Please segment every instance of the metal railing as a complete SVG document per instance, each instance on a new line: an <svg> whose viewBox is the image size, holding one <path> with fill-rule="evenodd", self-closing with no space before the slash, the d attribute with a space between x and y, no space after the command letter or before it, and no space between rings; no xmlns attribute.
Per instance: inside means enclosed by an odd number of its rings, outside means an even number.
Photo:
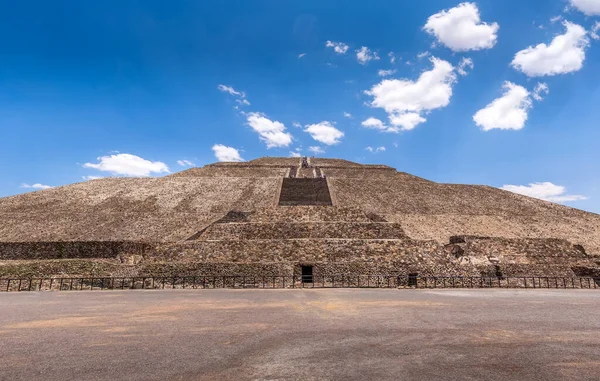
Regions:
<svg viewBox="0 0 600 381"><path fill-rule="evenodd" d="M37 291L114 290L137 289L215 289L219 288L252 289L326 288L409 288L428 289L451 288L516 288L539 289L600 289L600 277L540 277L536 276L502 277L414 276L382 275L360 275L343 274L320 276L282 275L274 276L212 275L157 277L88 277L66 278L0 278L0 292L19 291Z"/></svg>

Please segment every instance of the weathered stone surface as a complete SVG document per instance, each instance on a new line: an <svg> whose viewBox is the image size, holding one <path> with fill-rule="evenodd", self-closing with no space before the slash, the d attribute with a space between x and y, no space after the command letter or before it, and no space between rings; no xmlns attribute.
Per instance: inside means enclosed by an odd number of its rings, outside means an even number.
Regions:
<svg viewBox="0 0 600 381"><path fill-rule="evenodd" d="M335 159L263 158L244 163L218 163L159 178L147 179L102 179L0 199L0 276L69 275L120 276L200 274L243 275L298 275L301 265L313 266L315 275L357 274L446 275L505 277L518 276L565 276L597 274L600 268L600 216L485 186L436 183L383 166L359 164ZM307 201L320 205L306 206L282 206Z"/></svg>
<svg viewBox="0 0 600 381"><path fill-rule="evenodd" d="M310 238L378 239L398 239L407 238L399 224L383 222L273 222L269 223L217 223L208 227L198 239L203 240L239 240L262 239L287 239Z"/></svg>

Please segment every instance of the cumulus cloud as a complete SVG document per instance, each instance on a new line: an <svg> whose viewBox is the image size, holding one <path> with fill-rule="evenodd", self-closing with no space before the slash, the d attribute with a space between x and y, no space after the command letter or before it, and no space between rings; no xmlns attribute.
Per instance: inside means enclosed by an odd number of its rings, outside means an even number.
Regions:
<svg viewBox="0 0 600 381"><path fill-rule="evenodd" d="M316 124L306 125L306 129L304 131L310 134L313 139L319 142L327 145L331 145L338 144L344 135L344 133L338 129L333 126L331 122L325 121Z"/></svg>
<svg viewBox="0 0 600 381"><path fill-rule="evenodd" d="M540 82L538 82L538 83L535 87L532 95L535 100L539 101L543 100L543 95L547 95L549 93L549 89L546 83Z"/></svg>
<svg viewBox="0 0 600 381"><path fill-rule="evenodd" d="M232 147L226 146L222 144L214 144L212 149L218 161L223 162L239 162L244 161L240 154L238 150Z"/></svg>
<svg viewBox="0 0 600 381"><path fill-rule="evenodd" d="M286 147L290 145L292 141L292 134L285 132L286 128L284 124L280 122L268 119L265 114L256 112L247 113L247 119L248 125L254 129L259 135L261 140L267 144L267 148L280 147Z"/></svg>
<svg viewBox="0 0 600 381"><path fill-rule="evenodd" d="M168 166L165 163L158 161L153 162L132 154L122 153L118 153L108 156L97 157L99 163L87 163L83 164L83 167L88 168L92 168L100 171L107 172L117 175L140 177L150 176L151 174L170 173Z"/></svg>
<svg viewBox="0 0 600 381"><path fill-rule="evenodd" d="M417 54L417 58L420 59L424 58L430 55L431 54L427 51Z"/></svg>
<svg viewBox="0 0 600 381"><path fill-rule="evenodd" d="M570 0L571 5L588 16L596 16L600 15L600 0Z"/></svg>
<svg viewBox="0 0 600 381"><path fill-rule="evenodd" d="M518 130L523 128L528 117L528 111L531 106L531 101L529 91L523 87L507 81L503 84L504 92L502 96L494 100L484 108L476 112L473 118L477 126L480 126L484 131L488 131L492 129L509 129Z"/></svg>
<svg viewBox="0 0 600 381"><path fill-rule="evenodd" d="M488 24L481 21L479 11L475 3L464 2L453 8L439 12L429 17L423 29L431 35L435 36L438 42L446 46L455 52L462 51L488 49L493 47L497 40L497 33L500 26L495 22Z"/></svg>
<svg viewBox="0 0 600 381"><path fill-rule="evenodd" d="M21 188L38 189L49 189L54 187L52 186L46 185L38 183L33 184L29 185L30 184L23 183L22 185L21 183Z"/></svg>
<svg viewBox="0 0 600 381"><path fill-rule="evenodd" d="M535 46L531 46L516 53L511 64L515 69L520 71L531 77L562 74L577 71L582 68L585 57L585 50L589 43L586 30L579 25L564 21L563 24L567 31L563 34L555 36L549 45L542 43Z"/></svg>
<svg viewBox="0 0 600 381"><path fill-rule="evenodd" d="M565 194L567 189L564 186L556 185L550 182L539 182L535 183L529 183L527 186L523 185L505 185L501 187L501 189L515 193L548 201L557 203L575 201L588 199L586 196Z"/></svg>
<svg viewBox="0 0 600 381"><path fill-rule="evenodd" d="M345 112L343 113L344 117L351 119L352 118L352 114L348 113L349 112Z"/></svg>
<svg viewBox="0 0 600 381"><path fill-rule="evenodd" d="M318 146L311 146L307 149L311 152L316 155L325 153L325 151L322 147Z"/></svg>
<svg viewBox="0 0 600 381"><path fill-rule="evenodd" d="M389 52L388 54L389 60L390 58L390 63L394 64L396 62L396 58L394 53L393 52Z"/></svg>
<svg viewBox="0 0 600 381"><path fill-rule="evenodd" d="M404 112L402 113L393 113L389 115L389 120L392 125L396 127L400 127L403 130L410 130L414 129L417 125L422 123L426 121L426 119L422 117L419 113L413 112Z"/></svg>
<svg viewBox="0 0 600 381"><path fill-rule="evenodd" d="M426 121L423 115L429 111L447 106L452 95L452 85L457 81L453 66L448 62L431 56L430 60L434 66L431 70L422 72L416 81L405 79L384 79L364 93L373 97L371 106L384 109L388 114L391 124L402 127L402 129L409 130Z"/></svg>
<svg viewBox="0 0 600 381"><path fill-rule="evenodd" d="M300 157L302 156L300 152L290 151L289 154L290 157Z"/></svg>
<svg viewBox="0 0 600 381"><path fill-rule="evenodd" d="M458 74L462 76L466 76L468 73L467 69L471 71L474 67L474 64L471 58L469 58L463 57L459 63L457 69Z"/></svg>
<svg viewBox="0 0 600 381"><path fill-rule="evenodd" d="M326 47L330 47L333 48L336 53L340 54L344 54L348 51L349 47L349 46L342 42L335 42L328 40L326 43Z"/></svg>
<svg viewBox="0 0 600 381"><path fill-rule="evenodd" d="M380 70L378 71L378 75L383 77L388 76L389 76L393 75L396 71L396 69L392 69L388 70Z"/></svg>
<svg viewBox="0 0 600 381"><path fill-rule="evenodd" d="M396 127L392 127L387 125L379 119L372 117L367 118L369 119L364 120L361 124L363 127L378 130L384 132L398 132L400 128Z"/></svg>
<svg viewBox="0 0 600 381"><path fill-rule="evenodd" d="M188 160L178 160L177 163L178 165L183 166L193 166L194 164L194 163Z"/></svg>
<svg viewBox="0 0 600 381"><path fill-rule="evenodd" d="M368 61L373 60L378 60L380 59L377 53L376 52L372 52L368 47L364 46L360 47L362 48L356 50L356 56L357 60L360 64L365 65Z"/></svg>

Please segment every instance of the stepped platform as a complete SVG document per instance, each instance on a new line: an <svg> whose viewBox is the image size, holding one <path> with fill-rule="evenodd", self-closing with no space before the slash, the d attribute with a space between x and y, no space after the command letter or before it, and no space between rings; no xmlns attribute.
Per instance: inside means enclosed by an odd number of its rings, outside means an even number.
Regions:
<svg viewBox="0 0 600 381"><path fill-rule="evenodd" d="M210 225L197 239L205 241L222 240L281 239L336 238L355 239L400 239L407 238L399 224L383 222L310 222L269 222L265 223L231 223Z"/></svg>
<svg viewBox="0 0 600 381"><path fill-rule="evenodd" d="M482 276L583 276L600 274L600 215L523 196L482 185L440 184L382 165L364 165L338 159L306 158L262 158L242 163L217 163L158 178L131 179L111 178L90 181L0 199L0 276L75 276L79 275L118 276L203 274L242 275L296 275L306 266L315 274L400 274Z"/></svg>

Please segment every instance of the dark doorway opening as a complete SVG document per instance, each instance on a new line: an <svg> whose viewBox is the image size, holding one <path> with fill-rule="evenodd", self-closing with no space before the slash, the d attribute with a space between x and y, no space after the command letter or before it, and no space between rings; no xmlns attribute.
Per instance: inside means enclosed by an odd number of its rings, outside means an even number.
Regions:
<svg viewBox="0 0 600 381"><path fill-rule="evenodd" d="M417 283L418 273L410 273L408 276L408 286L412 287L416 287L417 285Z"/></svg>
<svg viewBox="0 0 600 381"><path fill-rule="evenodd" d="M303 265L302 268L302 278L301 278L303 283L313 283L313 266Z"/></svg>

